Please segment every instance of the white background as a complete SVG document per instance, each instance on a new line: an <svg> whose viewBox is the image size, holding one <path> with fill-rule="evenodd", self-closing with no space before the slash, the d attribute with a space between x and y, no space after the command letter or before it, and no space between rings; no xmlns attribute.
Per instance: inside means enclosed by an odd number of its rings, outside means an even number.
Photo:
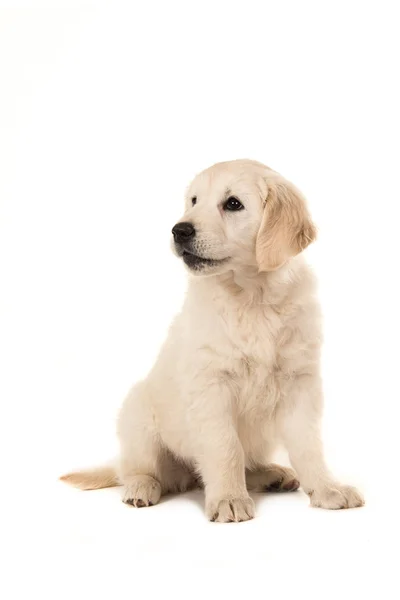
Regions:
<svg viewBox="0 0 400 600"><path fill-rule="evenodd" d="M398 535L399 305L398 281L399 159L399 44L396 2L175 2L4 2L0 14L0 85L1 427L2 539L7 551L3 597L88 598L119 593L133 597L221 598L248 595L319 598L375 596L393 598L399 592L394 570ZM63 486L56 477L72 468L98 464L116 455L115 416L125 393L151 366L172 316L180 309L185 289L184 268L169 252L170 230L180 214L184 189L195 173L216 161L252 157L280 171L304 191L319 229L319 242L307 253L318 274L325 321L324 372L326 395L325 439L329 461L335 472L364 491L367 504L362 510L332 512L310 509L305 494L257 496L257 519L240 525L222 526L206 522L201 493L166 499L156 507L138 511L121 504L118 489L84 493Z"/></svg>

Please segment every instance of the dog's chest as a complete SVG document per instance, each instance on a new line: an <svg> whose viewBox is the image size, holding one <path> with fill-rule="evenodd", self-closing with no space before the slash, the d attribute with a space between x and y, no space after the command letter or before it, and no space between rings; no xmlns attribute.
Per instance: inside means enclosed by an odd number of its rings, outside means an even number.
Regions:
<svg viewBox="0 0 400 600"><path fill-rule="evenodd" d="M254 306L249 306L246 310L233 312L225 320L227 338L230 344L230 350L227 354L229 365L228 370L235 382L238 393L237 397L240 402L240 412L244 415L257 415L260 421L270 417L281 396L281 341L286 335L288 326L285 312L275 306L266 304L261 304Z"/></svg>
<svg viewBox="0 0 400 600"><path fill-rule="evenodd" d="M259 366L270 369L276 361L276 356L278 348L278 339L284 327L284 321L281 314L272 306L264 305L257 305L255 306L250 306L245 309L230 312L225 318L226 333L228 341L244 360L248 362L249 368ZM236 351L232 354L236 357Z"/></svg>
<svg viewBox="0 0 400 600"><path fill-rule="evenodd" d="M234 384L235 395L241 398L243 408L248 405L248 401L257 402L268 397L275 404L279 394L279 377L281 340L286 336L285 332L288 327L288 307L274 304L261 296L252 302L242 302L225 296L212 303L196 303L197 311L191 313L190 325L183 333L190 346L181 353L186 372L188 368L187 363L193 351L196 357L196 368L204 374L209 372L210 378L221 377Z"/></svg>

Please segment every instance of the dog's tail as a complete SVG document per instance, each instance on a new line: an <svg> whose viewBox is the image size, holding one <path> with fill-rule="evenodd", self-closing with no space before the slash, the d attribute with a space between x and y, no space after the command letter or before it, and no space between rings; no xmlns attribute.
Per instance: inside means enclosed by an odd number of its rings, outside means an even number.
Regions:
<svg viewBox="0 0 400 600"><path fill-rule="evenodd" d="M104 466L88 470L78 471L69 473L60 477L60 480L80 489L85 490L91 490L117 486L120 485L115 468L112 466Z"/></svg>

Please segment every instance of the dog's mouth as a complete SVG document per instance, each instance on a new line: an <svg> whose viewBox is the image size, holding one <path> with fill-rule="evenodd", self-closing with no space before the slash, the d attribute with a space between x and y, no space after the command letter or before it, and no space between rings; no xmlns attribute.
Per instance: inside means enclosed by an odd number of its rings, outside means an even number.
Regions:
<svg viewBox="0 0 400 600"><path fill-rule="evenodd" d="M214 259L202 257L186 250L183 250L181 255L185 264L190 268L199 269L208 266L215 266L220 264L226 261L228 259Z"/></svg>

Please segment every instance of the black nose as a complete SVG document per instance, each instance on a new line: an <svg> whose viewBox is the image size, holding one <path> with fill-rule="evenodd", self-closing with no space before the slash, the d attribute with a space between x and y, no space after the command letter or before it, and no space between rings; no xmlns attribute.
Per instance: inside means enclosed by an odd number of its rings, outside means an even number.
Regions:
<svg viewBox="0 0 400 600"><path fill-rule="evenodd" d="M187 241L195 235L195 229L193 225L189 222L180 222L173 227L172 231L175 241L181 243Z"/></svg>

